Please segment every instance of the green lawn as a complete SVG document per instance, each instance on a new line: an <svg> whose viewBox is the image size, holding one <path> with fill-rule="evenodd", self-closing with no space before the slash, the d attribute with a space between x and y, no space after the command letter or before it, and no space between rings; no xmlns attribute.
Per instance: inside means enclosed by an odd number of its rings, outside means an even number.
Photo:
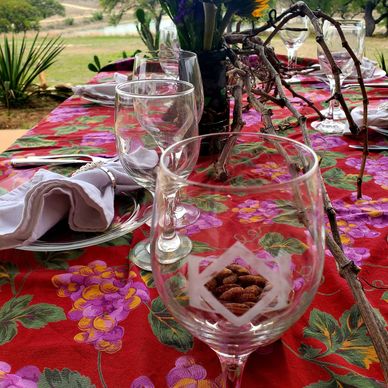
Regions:
<svg viewBox="0 0 388 388"><path fill-rule="evenodd" d="M113 60L121 59L123 50L129 55L137 49L144 49L144 45L138 36L93 36L91 37L78 37L64 38L66 47L58 58L57 62L50 67L45 74L49 85L54 85L61 83L81 84L86 82L95 74L88 69L88 64L93 61L93 56L97 54L103 66Z"/></svg>
<svg viewBox="0 0 388 388"><path fill-rule="evenodd" d="M129 54L139 48L144 49L145 47L138 36L98 36L76 37L68 37L64 38L66 48L60 55L57 62L47 70L46 75L47 80L50 86L62 83L81 84L86 82L95 74L87 68L88 63L93 62L93 55L98 55L102 64L107 64L108 62L122 58L121 51L125 51ZM387 38L381 37L373 37L366 40L366 56L375 61L378 50L384 52L388 61L388 51ZM314 38L310 36L298 51L298 56L316 57L316 44ZM280 39L276 38L272 42L276 52L280 54L286 54L286 50Z"/></svg>

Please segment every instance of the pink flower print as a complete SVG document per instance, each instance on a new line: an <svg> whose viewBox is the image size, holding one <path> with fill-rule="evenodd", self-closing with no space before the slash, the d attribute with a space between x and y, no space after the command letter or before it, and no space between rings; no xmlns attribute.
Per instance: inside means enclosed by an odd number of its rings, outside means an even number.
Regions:
<svg viewBox="0 0 388 388"><path fill-rule="evenodd" d="M369 249L361 247L356 247L356 248L344 245L344 252L347 257L354 262L357 266L361 267L363 263L364 260L370 257L370 253ZM332 253L328 250L326 252L329 256L333 257Z"/></svg>
<svg viewBox="0 0 388 388"><path fill-rule="evenodd" d="M0 388L38 388L38 383L41 373L37 367L32 365L24 367L15 372L16 373L11 373L11 367L8 363L0 361Z"/></svg>
<svg viewBox="0 0 388 388"><path fill-rule="evenodd" d="M272 223L274 217L276 217L280 212L277 204L273 201L246 200L245 202L238 204L239 205L231 210L235 213L237 213L237 217L240 218L240 223L251 223L262 222L266 224Z"/></svg>
<svg viewBox="0 0 388 388"><path fill-rule="evenodd" d="M131 388L155 388L155 387L151 380L146 376L140 376L133 381L130 387Z"/></svg>
<svg viewBox="0 0 388 388"><path fill-rule="evenodd" d="M168 388L184 388L182 387L191 388L195 388L199 387L204 388L215 388L219 386L216 383L206 379L207 373L205 369L202 366L195 364L195 360L191 357L184 356L177 359L175 363L175 367L169 372L166 378Z"/></svg>
<svg viewBox="0 0 388 388"><path fill-rule="evenodd" d="M388 157L384 156L377 159L367 159L366 163L365 170L369 175L373 175L376 184L380 185L383 189L388 190ZM346 165L353 167L359 171L361 167L361 158L350 158L346 160Z"/></svg>
<svg viewBox="0 0 388 388"><path fill-rule="evenodd" d="M318 133L315 133L311 135L311 139L312 143L314 149L319 150L325 150L333 148L343 146L348 144L338 136L325 136Z"/></svg>
<svg viewBox="0 0 388 388"><path fill-rule="evenodd" d="M198 233L203 230L215 228L222 226L222 221L216 217L213 213L209 212L201 212L200 216L197 221L193 224L189 225L185 228L184 233L188 235L192 235L196 233Z"/></svg>
<svg viewBox="0 0 388 388"><path fill-rule="evenodd" d="M76 117L78 117L86 115L87 111L87 109L80 106L60 106L56 108L55 108L46 119L49 122L57 123L60 122L64 122Z"/></svg>
<svg viewBox="0 0 388 388"><path fill-rule="evenodd" d="M256 174L258 178L266 179L272 183L280 183L288 181L291 178L289 173L275 162L270 161L259 165L259 167L251 170Z"/></svg>
<svg viewBox="0 0 388 388"><path fill-rule="evenodd" d="M137 275L131 271L127 280L125 267L111 268L103 261L96 260L85 266L80 265L70 267L68 273L53 276L52 282L58 289L57 294L61 297L69 297L73 303L72 309L68 313L69 319L77 321L80 332L74 338L75 342L92 344L96 350L108 353L114 353L121 349L124 330L118 323L126 319L130 312L142 303L149 302L150 298L148 290L144 284L133 280Z"/></svg>
<svg viewBox="0 0 388 388"><path fill-rule="evenodd" d="M114 143L115 141L115 135L112 133L107 131L103 132L95 132L89 133L83 136L82 138L81 145L84 146L90 146L97 147L102 145Z"/></svg>
<svg viewBox="0 0 388 388"><path fill-rule="evenodd" d="M358 223L350 220L342 219L338 219L337 222L340 232L350 237L355 239L366 238L373 238L377 237L381 234L368 228L368 226L362 223ZM347 240L351 243L352 241L351 239ZM346 244L346 241L343 242Z"/></svg>

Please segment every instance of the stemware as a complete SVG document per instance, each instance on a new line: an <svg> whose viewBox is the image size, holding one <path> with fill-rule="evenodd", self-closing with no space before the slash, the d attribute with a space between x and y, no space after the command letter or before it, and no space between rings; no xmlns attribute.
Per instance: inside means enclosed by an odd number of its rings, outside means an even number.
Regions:
<svg viewBox="0 0 388 388"><path fill-rule="evenodd" d="M167 308L192 334L210 346L218 354L223 372L223 387L239 387L244 366L249 354L259 347L269 344L277 339L300 318L312 300L320 282L323 264L324 248L323 206L320 188L317 157L313 150L293 140L270 135L253 133L223 133L200 136L176 143L163 152L157 181L151 235L152 270L158 291ZM157 240L172 226L165 222L166 193L180 191L181 200L201 207L201 217L197 223L185 229L197 249L183 258L171 256L166 261L157 248ZM187 175L187 162L184 158L176 159L175 155L188 154L202 142L209 141L209 137L230 148L229 157L222 161L228 176L219 181L216 168L219 155L200 156L194 170Z"/></svg>
<svg viewBox="0 0 388 388"><path fill-rule="evenodd" d="M170 24L160 29L159 40L159 52L162 56L166 54L170 55L180 50L180 45L176 28L174 24Z"/></svg>
<svg viewBox="0 0 388 388"><path fill-rule="evenodd" d="M196 104L197 120L199 122L202 115L204 104L204 97L202 81L197 55L193 52L182 50L160 50L160 53L150 52L142 52L135 55L133 75L133 79L178 79L189 82L194 85L195 100ZM176 198L178 205L175 209L176 215L176 225L182 227L189 225L195 222L199 216L199 212L196 207L188 204L180 204L178 197Z"/></svg>
<svg viewBox="0 0 388 388"><path fill-rule="evenodd" d="M131 175L132 179L153 194L155 189L156 176L161 152L175 142L197 135L198 128L195 111L194 88L192 84L184 81L168 79L160 80L138 80L116 85L115 124L116 144L120 161L127 173ZM185 236L180 237L176 234L170 234L168 238L164 235L160 240L161 251L167 255L174 251L174 255L183 256L191 250L191 241ZM142 269L151 270L149 251L149 243L147 239L138 243L131 252L130 259ZM174 195L170 194L169 200L174 202ZM194 160L196 155L192 154ZM170 208L174 207L170 204Z"/></svg>
<svg viewBox="0 0 388 388"><path fill-rule="evenodd" d="M292 72L295 70L297 61L297 52L298 48L302 45L307 38L309 34L309 22L307 17L298 16L289 20L282 28L279 33L280 37L287 49L288 59L288 69ZM293 73L291 80L297 78Z"/></svg>
<svg viewBox="0 0 388 388"><path fill-rule="evenodd" d="M352 72L355 68L354 62L347 50L343 45L339 34L336 28L332 23L325 21L322 29L324 39L330 51L337 66L341 69L339 77L341 87L343 82ZM321 122L317 121L312 123L312 127L322 133L335 133L342 134L347 128L347 123L339 121L345 117L344 114L337 101L333 97L330 101L325 120ZM364 22L360 20L339 20L343 34L349 45L357 57L361 60L364 48L365 29ZM323 51L322 47L318 44L317 49L318 58L321 68L328 78L331 96L335 91L335 81L330 64Z"/></svg>

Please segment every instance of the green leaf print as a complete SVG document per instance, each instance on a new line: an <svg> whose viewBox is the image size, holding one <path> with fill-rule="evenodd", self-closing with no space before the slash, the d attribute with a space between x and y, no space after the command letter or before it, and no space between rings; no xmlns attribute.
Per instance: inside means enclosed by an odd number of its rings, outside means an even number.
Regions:
<svg viewBox="0 0 388 388"><path fill-rule="evenodd" d="M364 368L369 368L370 363L378 361L376 355L375 350L367 333L367 329L355 304L351 309L344 312L344 313L340 318L342 333L342 340L336 353L352 364Z"/></svg>
<svg viewBox="0 0 388 388"><path fill-rule="evenodd" d="M344 171L338 168L333 168L323 173L323 177L326 183L331 186L341 189L352 191L356 190L357 176L356 174L345 174ZM364 174L363 181L365 182L370 181L373 177Z"/></svg>
<svg viewBox="0 0 388 388"><path fill-rule="evenodd" d="M140 273L142 279L145 284L148 288L155 288L154 279L152 275L152 272L144 270L141 270Z"/></svg>
<svg viewBox="0 0 388 388"><path fill-rule="evenodd" d="M99 245L103 247L114 246L119 246L130 245L133 235L130 233L120 237L113 240L108 241Z"/></svg>
<svg viewBox="0 0 388 388"><path fill-rule="evenodd" d="M386 302L388 303L388 291L385 291L382 296L381 299Z"/></svg>
<svg viewBox="0 0 388 388"><path fill-rule="evenodd" d="M321 351L321 349L314 348L306 344L303 344L303 342L300 348L299 347L299 352L302 356L303 358L308 359L313 359L320 355Z"/></svg>
<svg viewBox="0 0 388 388"><path fill-rule="evenodd" d="M66 368L60 371L56 369L50 370L52 369L45 368L42 373L38 382L38 388L53 388L51 387L60 388L95 388L96 386L92 384L90 378L83 376L76 371L72 371Z"/></svg>
<svg viewBox="0 0 388 388"><path fill-rule="evenodd" d="M193 337L188 331L175 320L166 308L159 297L152 301L151 310L148 316L148 320L154 334L162 344L172 347L181 352L186 352L192 349L193 345Z"/></svg>
<svg viewBox="0 0 388 388"><path fill-rule="evenodd" d="M79 249L75 250L64 251L52 252L38 252L34 253L34 258L39 262L46 268L52 270L67 270L69 266L68 261L76 259L80 257L84 253L83 249Z"/></svg>
<svg viewBox="0 0 388 388"><path fill-rule="evenodd" d="M317 151L318 155L321 157L320 162L320 167L322 168L326 168L335 166L337 163L337 159L340 159L345 158L345 154L337 152L323 151Z"/></svg>
<svg viewBox="0 0 388 388"><path fill-rule="evenodd" d="M50 154L54 155L61 154L79 154L77 153L86 154L95 154L102 153L102 154L106 152L103 148L98 147L94 147L77 145L73 145L69 147L62 147L51 151Z"/></svg>
<svg viewBox="0 0 388 388"><path fill-rule="evenodd" d="M202 253L207 252L214 251L214 248L210 246L209 245L208 243L204 242L196 241L192 241L192 253Z"/></svg>
<svg viewBox="0 0 388 388"><path fill-rule="evenodd" d="M284 238L284 236L279 233L267 233L260 239L260 243L267 252L274 256L277 256L280 250L283 250L290 254L302 254L306 250L306 246L299 240L292 238Z"/></svg>
<svg viewBox="0 0 388 388"><path fill-rule="evenodd" d="M56 142L52 140L47 140L46 141L45 136L37 136L33 137L24 137L20 139L15 143L22 148L38 148L51 147L56 145Z"/></svg>
<svg viewBox="0 0 388 388"><path fill-rule="evenodd" d="M81 125L70 125L68 126L57 127L56 130L56 134L59 135L64 135L74 133L83 130L89 129L89 126Z"/></svg>
<svg viewBox="0 0 388 388"><path fill-rule="evenodd" d="M9 262L0 263L0 287L5 284L13 282L14 279L19 272L19 271L15 264Z"/></svg>
<svg viewBox="0 0 388 388"><path fill-rule="evenodd" d="M316 383L308 385L306 388L362 388L382 388L385 386L383 383L367 377L353 373L349 373L345 375L340 375L332 373L331 372L332 378L330 381L320 381Z"/></svg>
<svg viewBox="0 0 388 388"><path fill-rule="evenodd" d="M89 124L100 123L104 121L110 117L111 116L105 115L101 115L99 116L81 116L76 119L76 121L82 124Z"/></svg>
<svg viewBox="0 0 388 388"><path fill-rule="evenodd" d="M226 201L227 197L219 195L201 195L203 196L194 197L186 200L188 201L188 202L193 204L203 211L210 212L220 213L224 212L228 210L228 207L224 204L220 202L222 201Z"/></svg>
<svg viewBox="0 0 388 388"><path fill-rule="evenodd" d="M332 315L321 311L317 309L313 309L310 315L309 322L309 326L304 329L304 336L314 338L324 343L328 351L333 352L338 348L340 343L342 339L342 335L341 330L337 322Z"/></svg>
<svg viewBox="0 0 388 388"><path fill-rule="evenodd" d="M66 319L63 309L53 305L42 303L28 306L32 299L32 295L24 295L24 296L13 298L6 302L0 309L0 346L12 340L17 335L17 324L19 323L28 328L38 329L44 327L49 323L64 320Z"/></svg>

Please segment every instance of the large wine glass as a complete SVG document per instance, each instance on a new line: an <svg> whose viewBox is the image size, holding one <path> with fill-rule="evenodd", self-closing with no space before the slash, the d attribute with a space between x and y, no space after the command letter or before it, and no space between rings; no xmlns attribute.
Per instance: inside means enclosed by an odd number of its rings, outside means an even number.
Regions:
<svg viewBox="0 0 388 388"><path fill-rule="evenodd" d="M127 173L140 185L148 190L153 194L155 190L156 175L158 170L159 158L163 150L175 142L197 135L198 128L196 118L193 85L185 81L167 79L163 80L140 80L119 84L116 88L115 123L116 144L120 161ZM174 255L185 256L191 249L191 240L184 236L180 237L172 232L167 238L167 233L160 238L161 255L174 252ZM149 242L146 238L135 246L130 255L130 259L142 269L151 270L149 251ZM174 196L170 195L169 200L174 202ZM196 158L195 153L191 157Z"/></svg>
<svg viewBox="0 0 388 388"><path fill-rule="evenodd" d="M197 120L199 122L202 115L204 104L204 97L202 81L197 55L193 52L182 50L160 50L159 53L153 52L142 52L135 55L133 75L133 79L178 79L189 82L194 86L196 104ZM178 206L175 207L176 217L176 227L184 227L193 223L199 218L199 211L195 206L187 204L180 204L179 197L176 198Z"/></svg>
<svg viewBox="0 0 388 388"><path fill-rule="evenodd" d="M301 45L305 42L309 34L309 19L305 16L298 16L291 19L283 26L279 32L280 37L287 49L288 59L288 68L291 74L295 72L296 68L297 58L297 51ZM291 80L297 78L294 73Z"/></svg>
<svg viewBox="0 0 388 388"><path fill-rule="evenodd" d="M167 308L194 336L208 344L219 356L223 372L223 387L239 387L245 362L251 352L276 340L301 317L311 302L320 283L324 256L324 225L317 156L311 149L296 141L271 135L252 133L221 133L201 136L183 141L171 146L162 154L155 197L151 237L152 269L157 288ZM166 194L180 190L181 201L198 204L202 211L200 221L186 230L197 249L183 258L171 256L166 261L157 248L157 241L170 226L165 220ZM194 170L188 175L186 158L177 159L176 155L188 154L203 141L209 141L209 136L230 147L229 156L218 163L219 155L200 157ZM218 173L216 166L224 166Z"/></svg>
<svg viewBox="0 0 388 388"><path fill-rule="evenodd" d="M355 68L354 62L347 50L343 45L339 34L335 26L328 21L325 21L322 29L324 39L331 53L336 64L341 70L339 77L341 87L346 78L352 73ZM333 133L342 134L347 128L346 122L340 120L346 117L339 106L338 101L333 98L330 101L325 120L321 122L317 121L312 123L312 127L322 133ZM363 20L339 20L343 34L349 45L357 57L361 60L364 48L365 28ZM317 45L317 52L318 58L321 68L329 80L330 92L333 97L335 90L335 81L330 64L321 46Z"/></svg>

